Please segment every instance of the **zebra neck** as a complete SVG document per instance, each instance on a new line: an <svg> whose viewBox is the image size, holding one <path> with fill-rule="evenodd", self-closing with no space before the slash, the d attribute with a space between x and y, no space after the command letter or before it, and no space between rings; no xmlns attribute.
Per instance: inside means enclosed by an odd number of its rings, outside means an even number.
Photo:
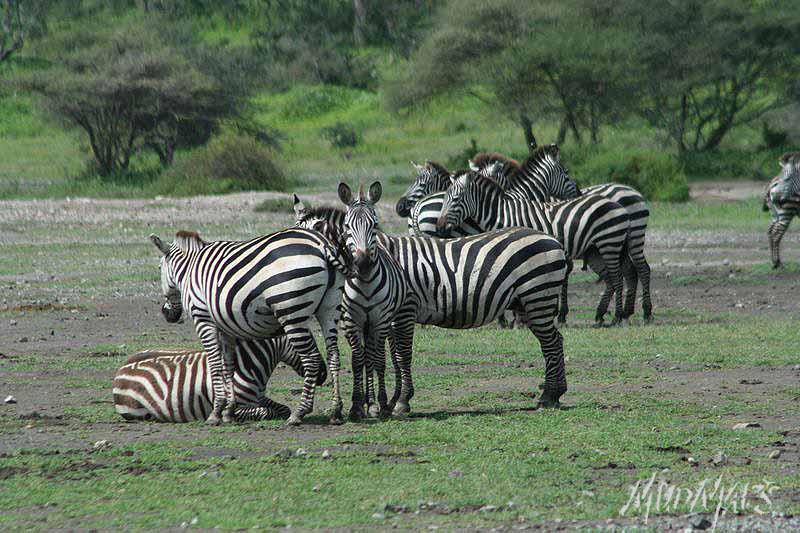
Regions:
<svg viewBox="0 0 800 533"><path fill-rule="evenodd" d="M503 219L504 205L508 196L500 189L493 187L487 187L478 192L479 201L477 202L477 216L473 217L468 215L467 218L473 218L484 231L489 231L505 227Z"/></svg>
<svg viewBox="0 0 800 533"><path fill-rule="evenodd" d="M541 202L549 201L552 197L549 190L548 180L537 171L525 167L524 171L516 174L510 183L509 188L509 192L521 193L524 197Z"/></svg>

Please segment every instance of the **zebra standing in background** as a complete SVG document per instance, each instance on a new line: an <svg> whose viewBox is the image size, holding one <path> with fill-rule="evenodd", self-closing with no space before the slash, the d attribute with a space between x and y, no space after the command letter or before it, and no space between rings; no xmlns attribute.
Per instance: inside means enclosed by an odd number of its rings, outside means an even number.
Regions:
<svg viewBox="0 0 800 533"><path fill-rule="evenodd" d="M446 234L450 229L459 225L466 217L470 217L486 230L517 226L528 227L543 231L557 238L564 246L568 260L587 256L591 258L594 248L602 259L607 273L605 279L607 287L598 305L595 319L596 325L601 325L610 300L611 294L615 294L615 315L612 324L618 324L623 318L621 261L623 253L627 254L626 246L628 237L629 218L625 209L615 202L593 195L551 204L544 204L508 194L493 180L480 176L472 171L466 171L455 178L445 194L444 203L437 225L440 234ZM562 289L562 300L559 321L563 322L568 312L566 282Z"/></svg>
<svg viewBox="0 0 800 533"><path fill-rule="evenodd" d="M214 391L214 405L206 423L215 424L231 421L235 407L233 384L234 348L238 339L266 339L285 335L290 346L300 357L306 373L301 402L286 422L296 426L313 407L314 392L322 361L311 330L312 316L318 321L325 339L334 390L332 423L341 421L341 400L339 396L337 326L340 315L339 305L346 270L331 242L317 232L295 228L245 241L204 242L195 232L178 232L175 242L168 246L153 234L150 238L163 255L161 262L162 291L167 301L161 309L168 322L179 320L184 308L189 312L208 358Z"/></svg>
<svg viewBox="0 0 800 533"><path fill-rule="evenodd" d="M800 211L800 151L785 153L779 161L781 168L781 173L770 181L766 188L763 200L763 210L771 212L772 221L767 231L770 247L771 259L773 268L781 267L780 252L780 243L791 221Z"/></svg>
<svg viewBox="0 0 800 533"><path fill-rule="evenodd" d="M416 178L396 204L396 211L399 216L408 218L408 230L410 235L421 235L425 233L417 224L417 218L411 216L413 208L425 197L440 191L445 191L449 186L451 179L451 173L442 165L433 161L428 161L423 165L419 165L411 161L417 172ZM484 231L476 225L471 220L467 219L464 224L452 232L451 237L458 237L481 233ZM441 208L441 203L434 200L425 203L425 211L438 213Z"/></svg>
<svg viewBox="0 0 800 533"><path fill-rule="evenodd" d="M509 228L472 236L452 239L433 239L422 237L391 237L379 232L378 240L399 263L403 270L407 286L417 300L416 323L455 329L475 328L492 322L507 309L515 310L540 343L545 363L545 384L538 405L544 407L558 407L561 395L567 390L562 337L554 325L561 288L565 281L566 263L563 247L552 237L528 228ZM297 226L321 229L331 241L341 241L345 231L345 212L337 208L320 207L306 210L297 220ZM393 353L411 349L411 336L393 330L390 341Z"/></svg>
<svg viewBox="0 0 800 533"><path fill-rule="evenodd" d="M497 153L484 153L476 155L470 162L470 168L485 177L492 178L509 193L542 202L575 198L579 196L593 194L606 198L623 206L630 216L630 228L628 238L628 255L623 258L622 268L628 288L625 300L624 313L625 318L633 316L638 282L642 284L642 305L644 321L649 322L652 318L652 305L650 293L650 268L644 254L646 230L649 216L648 204L643 195L633 188L622 184L608 183L589 187L581 191L569 177L566 168L561 165L558 145L552 144L538 149L522 165ZM603 261L592 260L588 262L601 278L605 277Z"/></svg>
<svg viewBox="0 0 800 533"><path fill-rule="evenodd" d="M164 422L186 422L206 419L212 410L214 398L212 381L206 351L185 349L171 350L158 349L142 351L130 357L116 373L113 384L115 411L127 420L154 420ZM236 420L264 420L289 417L289 408L268 398L264 393L268 381L278 363L283 362L294 369L298 375L305 376L300 358L289 348L285 336L261 341L239 341L236 345L236 368L234 376L234 388L237 400L244 406L237 407L234 416ZM319 374L317 385L325 381L325 371Z"/></svg>
<svg viewBox="0 0 800 533"><path fill-rule="evenodd" d="M411 350L415 320L416 301L406 286L402 268L377 239L378 219L373 205L381 198L382 188L379 182L373 182L365 198L362 187L356 198L347 184L341 183L338 190L339 198L347 207L343 225L345 245L352 257L355 276L346 280L342 303L343 313L342 326L353 350L353 406L350 413L351 420L364 418L361 380L364 359L366 355L366 400L369 415L375 417L389 413L406 414L410 409L409 402L414 393L411 375ZM392 331L398 336L403 336L400 343L392 342L392 362L401 379L396 379L394 397L388 403L385 385L385 344ZM378 375L378 403L376 406L373 384L373 371ZM394 347L402 347L401 353L395 352ZM396 390L399 383L402 390Z"/></svg>

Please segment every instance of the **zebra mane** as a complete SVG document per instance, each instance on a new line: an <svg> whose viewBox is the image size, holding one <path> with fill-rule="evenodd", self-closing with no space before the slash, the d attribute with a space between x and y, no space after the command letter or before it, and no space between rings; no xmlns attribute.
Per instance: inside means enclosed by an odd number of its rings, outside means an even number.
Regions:
<svg viewBox="0 0 800 533"><path fill-rule="evenodd" d="M558 146L554 144L550 145L545 145L538 148L526 159L522 166L528 166L529 164L533 164L544 159L549 156L553 157L557 157L559 150Z"/></svg>
<svg viewBox="0 0 800 533"><path fill-rule="evenodd" d="M786 164L792 163L796 165L800 162L800 151L795 151L791 152L787 152L781 157L780 162L785 165Z"/></svg>
<svg viewBox="0 0 800 533"><path fill-rule="evenodd" d="M472 163L477 167L484 167L489 165L494 162L498 161L515 170L519 170L521 166L519 162L502 154L495 152L482 152L472 158Z"/></svg>
<svg viewBox="0 0 800 533"><path fill-rule="evenodd" d="M192 251L196 251L204 247L207 243L201 238L196 231L179 230L176 234L174 243L182 252L186 253Z"/></svg>
<svg viewBox="0 0 800 533"><path fill-rule="evenodd" d="M438 174L449 175L450 173L446 167L442 164L431 160L427 160L426 165L428 166L434 171Z"/></svg>

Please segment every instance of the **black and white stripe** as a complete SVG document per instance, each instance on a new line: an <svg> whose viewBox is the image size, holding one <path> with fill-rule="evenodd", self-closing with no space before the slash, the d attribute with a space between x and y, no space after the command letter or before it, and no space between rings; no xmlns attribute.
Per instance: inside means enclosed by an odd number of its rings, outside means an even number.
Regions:
<svg viewBox="0 0 800 533"><path fill-rule="evenodd" d="M545 384L540 406L557 406L559 397L567 390L562 338L554 323L558 308L558 298L566 276L566 261L563 248L557 240L541 232L526 228L510 228L457 239L433 239L422 237L392 237L378 233L378 240L400 264L408 287L416 301L415 323L457 329L475 328L489 323L496 319L507 309L515 310L539 341L545 361ZM321 221L331 239L339 239L344 229L344 212L333 208L310 209L302 223L314 227L315 221ZM390 342L401 342L410 337L395 336L394 331Z"/></svg>
<svg viewBox="0 0 800 533"><path fill-rule="evenodd" d="M214 393L207 355L203 350L169 349L144 350L132 356L116 373L113 384L113 393L116 412L127 420L153 420L163 422L184 422L205 420L212 411ZM233 383L237 401L235 420L263 420L289 417L290 411L288 407L272 400L265 395L266 385L278 363L283 362L294 369L301 377L305 374L299 357L289 348L285 337L260 341L239 341L236 346L236 365ZM319 380L324 380L325 373L321 371Z"/></svg>
<svg viewBox="0 0 800 533"><path fill-rule="evenodd" d="M780 174L771 180L765 190L763 208L771 213L772 221L767 232L770 246L771 260L773 268L781 267L780 252L780 243L793 218L800 213L800 152L791 152L786 154L779 160L782 170Z"/></svg>
<svg viewBox="0 0 800 533"><path fill-rule="evenodd" d="M314 392L322 361L311 330L314 317L318 321L324 336L334 388L334 421L340 419L341 401L337 396L339 356L336 335L344 276L333 245L319 232L293 228L246 241L205 242L194 232L180 232L169 247L153 234L151 239L161 252L162 289L167 301L163 309L167 321L177 321L185 308L190 315L208 358L214 386L214 407L206 422L214 424L232 419L235 398L232 384L236 342L241 339L267 339L285 335L291 348L298 353L306 373L301 401L288 420L288 424L299 424L303 416L313 409Z"/></svg>
<svg viewBox="0 0 800 533"><path fill-rule="evenodd" d="M617 203L627 210L630 220L630 227L628 237L628 256L623 258L622 267L627 287L624 309L625 318L633 315L638 284L642 284L642 305L645 322L652 319L652 306L650 294L650 268L644 254L646 230L649 216L648 204L642 194L632 187L614 183L601 184L579 190L575 182L570 179L568 171L561 162L558 146L553 144L539 149L521 165L515 161L497 153L479 154L470 162L470 168L484 176L495 180L508 193L543 202L575 198L581 195L595 194ZM601 277L606 277L603 261L588 261Z"/></svg>
<svg viewBox="0 0 800 533"><path fill-rule="evenodd" d="M595 318L597 325L602 322L612 294L615 294L615 316L612 323L619 323L623 317L621 259L626 250L629 217L625 209L617 203L595 195L583 196L576 199L554 203L540 203L506 193L497 183L468 170L456 176L444 196L444 203L437 227L440 235L460 225L465 218L470 217L486 230L519 226L533 228L554 236L562 243L569 260L584 257L591 258L598 253L605 266L607 287L600 301ZM565 282L559 319L563 322L568 311Z"/></svg>

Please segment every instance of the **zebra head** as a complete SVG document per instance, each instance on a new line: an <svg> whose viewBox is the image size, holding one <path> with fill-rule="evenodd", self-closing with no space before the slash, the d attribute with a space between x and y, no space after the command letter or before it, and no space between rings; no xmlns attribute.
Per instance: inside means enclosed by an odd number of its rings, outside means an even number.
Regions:
<svg viewBox="0 0 800 533"><path fill-rule="evenodd" d="M550 196L560 199L568 199L580 196L580 191L575 181L571 179L567 167L562 164L560 157L560 150L557 144L551 144L540 148L525 162L524 173L527 178L540 182Z"/></svg>
<svg viewBox="0 0 800 533"><path fill-rule="evenodd" d="M450 185L447 189L443 198L441 212L437 222L437 231L444 236L460 225L468 218L474 218L477 213L477 201L475 188L473 184L477 174L470 170L457 172L453 177Z"/></svg>
<svg viewBox="0 0 800 533"><path fill-rule="evenodd" d="M353 259L353 263L360 278L368 275L377 258L377 249L378 243L377 234L378 220L374 205L380 199L382 192L382 185L377 181L371 185L365 198L362 185L359 189L358 197L354 199L352 191L346 183L340 183L338 190L339 198L347 207L344 222L344 238L345 244Z"/></svg>
<svg viewBox="0 0 800 533"><path fill-rule="evenodd" d="M396 211L399 216L404 217L410 216L411 211L420 199L430 194L446 190L450 183L450 175L447 169L442 165L432 161L428 161L423 165L416 164L412 161L411 163L417 171L417 175L414 181L399 200L396 205Z"/></svg>
<svg viewBox="0 0 800 533"><path fill-rule="evenodd" d="M198 250L206 244L196 232L179 231L176 235L176 239L171 245L167 245L155 234L150 235L151 242L155 245L162 255L160 262L160 267L162 292L165 301L160 310L168 323L177 323L181 318L183 310L182 297L180 286L180 280L185 272L187 262L186 254L194 250Z"/></svg>

